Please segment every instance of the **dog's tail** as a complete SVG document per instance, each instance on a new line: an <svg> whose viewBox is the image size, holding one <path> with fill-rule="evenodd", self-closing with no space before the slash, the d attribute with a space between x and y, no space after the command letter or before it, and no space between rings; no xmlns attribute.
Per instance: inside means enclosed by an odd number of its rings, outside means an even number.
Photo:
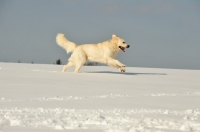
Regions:
<svg viewBox="0 0 200 132"><path fill-rule="evenodd" d="M66 50L67 53L73 52L77 46L75 43L71 42L68 40L67 39L64 35L64 34L59 33L56 37L56 41L59 46Z"/></svg>

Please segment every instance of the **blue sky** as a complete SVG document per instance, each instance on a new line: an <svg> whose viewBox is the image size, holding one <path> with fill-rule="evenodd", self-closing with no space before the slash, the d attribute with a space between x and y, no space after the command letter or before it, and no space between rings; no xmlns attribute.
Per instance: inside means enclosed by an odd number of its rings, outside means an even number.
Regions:
<svg viewBox="0 0 200 132"><path fill-rule="evenodd" d="M59 57L65 64L69 57L63 49L56 45L55 40L57 33L64 33L68 39L78 44L89 43L98 43L110 39L112 34L116 34L125 40L131 47L124 53L119 53L117 57L120 61L128 66L139 67L171 68L200 69L200 1L198 0L0 0L0 62L17 62L19 61L27 63L44 63L53 64Z"/></svg>

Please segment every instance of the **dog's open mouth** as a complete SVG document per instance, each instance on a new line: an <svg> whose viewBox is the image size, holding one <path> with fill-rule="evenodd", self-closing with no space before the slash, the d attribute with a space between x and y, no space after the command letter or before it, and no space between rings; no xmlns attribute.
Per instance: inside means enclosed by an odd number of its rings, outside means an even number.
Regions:
<svg viewBox="0 0 200 132"><path fill-rule="evenodd" d="M119 46L120 49L124 52L125 52L125 48L121 46Z"/></svg>

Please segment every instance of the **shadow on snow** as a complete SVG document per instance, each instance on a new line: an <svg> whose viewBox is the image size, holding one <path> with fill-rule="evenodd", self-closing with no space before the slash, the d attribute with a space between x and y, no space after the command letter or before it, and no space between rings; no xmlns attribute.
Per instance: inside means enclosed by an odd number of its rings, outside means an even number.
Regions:
<svg viewBox="0 0 200 132"><path fill-rule="evenodd" d="M166 75L168 74L162 73L139 73L125 72L119 72L105 71L98 71L96 72L86 72L89 73L106 73L115 74L128 75Z"/></svg>

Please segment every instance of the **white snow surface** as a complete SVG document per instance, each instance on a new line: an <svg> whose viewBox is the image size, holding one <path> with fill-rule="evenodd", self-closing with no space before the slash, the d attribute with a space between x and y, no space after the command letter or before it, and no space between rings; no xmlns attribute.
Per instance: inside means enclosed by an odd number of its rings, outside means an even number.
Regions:
<svg viewBox="0 0 200 132"><path fill-rule="evenodd" d="M200 132L200 70L159 69L157 68L145 68L127 67L125 73L121 73L112 68L105 66L86 66L81 68L81 73L73 73L73 67L64 73L61 72L62 66L56 65L0 63L0 132L31 132L35 131L40 132L55 132L59 131L76 132L151 132L180 132L184 131L189 132Z"/></svg>

